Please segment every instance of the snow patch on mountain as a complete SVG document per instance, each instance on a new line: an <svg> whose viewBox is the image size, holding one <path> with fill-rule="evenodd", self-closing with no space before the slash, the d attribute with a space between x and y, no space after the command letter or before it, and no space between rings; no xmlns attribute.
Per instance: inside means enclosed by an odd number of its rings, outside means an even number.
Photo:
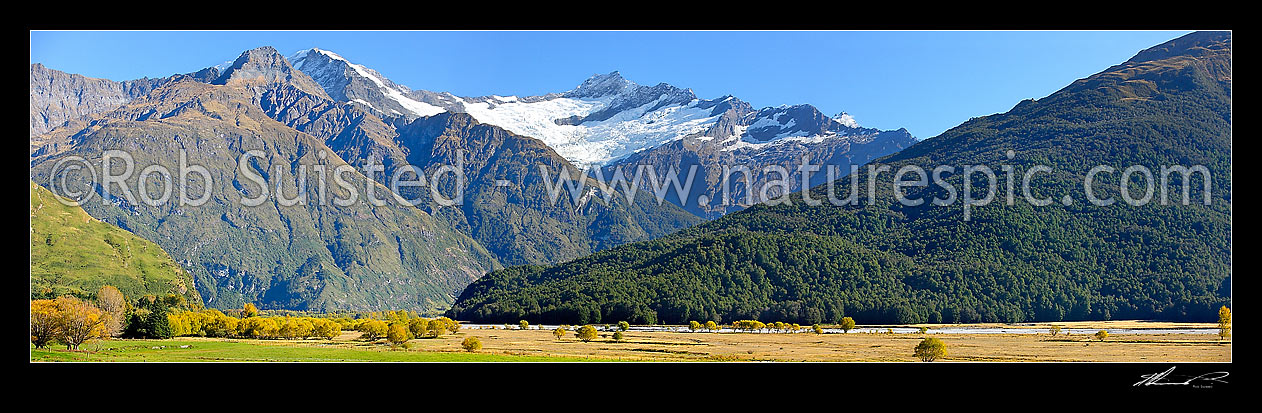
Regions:
<svg viewBox="0 0 1262 413"><path fill-rule="evenodd" d="M620 112L606 120L586 122L577 125L561 124L555 120L574 117L582 118L609 106L619 95L606 95L587 98L571 98L559 97L539 101L525 102L514 96L493 98L503 103L496 105L486 102L475 102L463 99L465 111L480 122L499 126L517 134L540 139L568 160L579 165L599 165L703 130L716 120L709 109L697 108L697 101L685 106L664 106L651 111L660 101L656 100L634 108Z"/></svg>
<svg viewBox="0 0 1262 413"><path fill-rule="evenodd" d="M837 138L842 135L832 133L821 135L808 135L797 132L793 134L788 135L769 141L759 141L738 136L730 138L726 141L732 141L732 143L719 149L721 151L750 150L760 150L781 145L793 143L804 144L816 144L824 142L830 139Z"/></svg>
<svg viewBox="0 0 1262 413"><path fill-rule="evenodd" d="M858 128L860 127L854 117L845 112L842 112L837 115L833 117L833 120L841 124L850 128Z"/></svg>

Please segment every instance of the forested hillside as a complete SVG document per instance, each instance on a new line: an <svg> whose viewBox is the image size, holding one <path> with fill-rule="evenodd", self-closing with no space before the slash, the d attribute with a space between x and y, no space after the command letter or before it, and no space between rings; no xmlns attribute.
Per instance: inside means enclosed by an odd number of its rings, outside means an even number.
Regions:
<svg viewBox="0 0 1262 413"><path fill-rule="evenodd" d="M824 204L810 207L799 192L778 205L761 204L658 240L626 245L552 267L524 266L495 271L467 287L449 313L453 318L483 322L599 323L626 320L637 323L756 319L806 323L835 322L845 315L865 323L982 322L1136 319L1214 321L1218 307L1231 304L1231 34L1197 32L1141 52L1131 60L1074 83L1042 99L1022 101L1006 113L976 118L898 153L875 161L872 166L890 166L888 172L856 175L859 193L866 193L869 175L875 176L876 200L855 205L830 205L826 185L815 186L808 195ZM966 209L959 200L950 206L934 206L929 200L951 198L941 185L905 188L907 198L925 200L920 206L907 206L893 199L892 173L907 165L956 167L943 181L958 192L963 187L962 166L981 164L999 172L995 202ZM1146 205L1123 204L1118 177L1131 165L1147 166L1160 184L1162 166L1204 166L1212 178L1208 205L1204 205L1203 174L1185 183L1176 172L1165 187L1172 202L1162 205L1160 188ZM1083 187L1088 170L1097 165L1113 166L1114 172L1096 175L1091 194L1117 201L1109 206L1091 206ZM1023 198L1019 178L1039 164L1052 170L1031 175L1030 194L1051 204L1037 207ZM1128 185L1130 198L1141 198L1149 188L1140 174L1133 174ZM845 177L833 185L838 198L845 198L854 183ZM1007 184L1014 183L1015 203L1005 205ZM1189 187L1191 205L1181 205L1184 184ZM988 182L975 174L972 188L984 188ZM1013 167L1012 181L1003 173L1005 165Z"/></svg>

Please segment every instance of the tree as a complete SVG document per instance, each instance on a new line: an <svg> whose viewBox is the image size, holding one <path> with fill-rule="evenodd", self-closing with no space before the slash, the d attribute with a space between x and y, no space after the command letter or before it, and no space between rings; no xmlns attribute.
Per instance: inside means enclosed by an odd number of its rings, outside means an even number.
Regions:
<svg viewBox="0 0 1262 413"><path fill-rule="evenodd" d="M459 322L445 316L437 318L438 321L442 322L445 327L445 330L453 334L457 333L460 330L461 326Z"/></svg>
<svg viewBox="0 0 1262 413"><path fill-rule="evenodd" d="M427 334L433 337L437 337L441 336L447 332L448 324L440 319L434 319L429 321L427 329L429 330Z"/></svg>
<svg viewBox="0 0 1262 413"><path fill-rule="evenodd" d="M310 337L314 331L314 326L312 322L302 318L285 317L277 323L279 328L278 336L288 339L304 339Z"/></svg>
<svg viewBox="0 0 1262 413"><path fill-rule="evenodd" d="M519 322L519 326L521 330L527 330L529 327L529 322L526 320L520 320Z"/></svg>
<svg viewBox="0 0 1262 413"><path fill-rule="evenodd" d="M314 335L321 338L331 340L337 337L341 334L341 325L335 321L324 319L318 319L313 323L314 327Z"/></svg>
<svg viewBox="0 0 1262 413"><path fill-rule="evenodd" d="M1225 339L1230 336L1231 330L1231 312L1229 308L1223 305L1218 312L1218 326L1220 339Z"/></svg>
<svg viewBox="0 0 1262 413"><path fill-rule="evenodd" d="M58 336L58 313L56 304L54 300L32 300L30 304L31 325L30 326L32 343L38 348L47 348L49 344Z"/></svg>
<svg viewBox="0 0 1262 413"><path fill-rule="evenodd" d="M258 316L259 312L257 308L251 303L246 303L241 311L241 318L248 318Z"/></svg>
<svg viewBox="0 0 1262 413"><path fill-rule="evenodd" d="M78 350L80 344L90 339L104 337L106 333L102 311L86 302L66 295L55 300L57 313L56 322L58 332L57 339L67 346L67 350Z"/></svg>
<svg viewBox="0 0 1262 413"><path fill-rule="evenodd" d="M207 310L208 317L207 321L203 324L203 328L207 336L212 337L226 337L236 334L240 323L239 319L225 314L217 310Z"/></svg>
<svg viewBox="0 0 1262 413"><path fill-rule="evenodd" d="M617 325L618 325L618 327L619 331L628 331L630 326L628 322L626 321L619 321Z"/></svg>
<svg viewBox="0 0 1262 413"><path fill-rule="evenodd" d="M689 329L691 332L695 332L703 327L701 325L699 322L695 321L690 321L689 324Z"/></svg>
<svg viewBox="0 0 1262 413"><path fill-rule="evenodd" d="M461 345L466 351L473 352L482 349L482 344L479 338L470 336L466 338L462 341Z"/></svg>
<svg viewBox="0 0 1262 413"><path fill-rule="evenodd" d="M238 324L238 335L245 337L256 338L275 338L281 335L281 329L282 325L278 325L277 321L271 318L257 317L251 317L241 320ZM384 334L384 322L382 328L382 334Z"/></svg>
<svg viewBox="0 0 1262 413"><path fill-rule="evenodd" d="M714 331L718 330L718 328L717 323L711 320L712 321L707 321L704 326L707 331Z"/></svg>
<svg viewBox="0 0 1262 413"><path fill-rule="evenodd" d="M151 295L138 298L129 317L124 335L130 338L150 338L163 339L172 337L175 333L172 328L169 315L170 309L168 300L160 299Z"/></svg>
<svg viewBox="0 0 1262 413"><path fill-rule="evenodd" d="M1107 331L1105 330L1101 330L1093 334L1095 338L1100 341L1104 341L1108 336L1109 335Z"/></svg>
<svg viewBox="0 0 1262 413"><path fill-rule="evenodd" d="M852 329L854 329L856 325L854 320L850 317L844 317L841 322L840 326L844 333L848 333Z"/></svg>
<svg viewBox="0 0 1262 413"><path fill-rule="evenodd" d="M565 334L566 330L562 327L558 327L552 332L556 340L561 340Z"/></svg>
<svg viewBox="0 0 1262 413"><path fill-rule="evenodd" d="M1051 325L1049 329L1050 335L1054 337L1055 336L1059 334L1061 330L1061 327L1057 325Z"/></svg>
<svg viewBox="0 0 1262 413"><path fill-rule="evenodd" d="M768 325L756 320L739 320L734 322L733 323L733 328L738 330L749 331L760 331L766 329Z"/></svg>
<svg viewBox="0 0 1262 413"><path fill-rule="evenodd" d="M918 328L918 333L920 334L924 334L927 332L928 328L923 326L919 327Z"/></svg>
<svg viewBox="0 0 1262 413"><path fill-rule="evenodd" d="M111 337L122 335L124 324L126 320L126 302L122 293L117 288L107 285L100 288L96 295L97 307L101 309L106 317L105 324L106 333Z"/></svg>
<svg viewBox="0 0 1262 413"><path fill-rule="evenodd" d="M576 330L576 335L578 339L584 342L589 342L597 337L598 333L595 327L588 325L584 325Z"/></svg>
<svg viewBox="0 0 1262 413"><path fill-rule="evenodd" d="M925 362L931 362L947 356L947 348L944 342L936 338L928 337L923 340L915 347L914 356Z"/></svg>
<svg viewBox="0 0 1262 413"><path fill-rule="evenodd" d="M368 320L360 325L358 329L362 333L361 337L368 340L375 340L387 334L388 332L388 327L385 322L378 320Z"/></svg>
<svg viewBox="0 0 1262 413"><path fill-rule="evenodd" d="M428 336L430 319L418 317L409 320L408 323L409 332L415 337L423 337Z"/></svg>
<svg viewBox="0 0 1262 413"><path fill-rule="evenodd" d="M412 337L408 328L404 323L393 323L389 325L389 330L387 334L387 339L393 347L404 346L406 349L406 344Z"/></svg>
<svg viewBox="0 0 1262 413"><path fill-rule="evenodd" d="M613 340L617 342L621 342L624 338L624 335L622 331L618 331L613 334Z"/></svg>
<svg viewBox="0 0 1262 413"><path fill-rule="evenodd" d="M813 332L818 335L823 333L823 331L822 327L818 324L813 324L812 327Z"/></svg>

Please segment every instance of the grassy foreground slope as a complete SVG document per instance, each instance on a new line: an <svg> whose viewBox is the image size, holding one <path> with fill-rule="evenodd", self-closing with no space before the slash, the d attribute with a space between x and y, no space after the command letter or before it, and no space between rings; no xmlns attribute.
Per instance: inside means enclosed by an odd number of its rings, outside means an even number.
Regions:
<svg viewBox="0 0 1262 413"><path fill-rule="evenodd" d="M815 187L808 194L824 204L810 207L799 193L776 205L761 204L658 240L627 245L553 267L525 266L496 271L468 286L449 313L453 318L482 322L528 321L554 323L731 321L751 318L806 323L835 322L845 314L867 323L931 323L1138 319L1213 321L1219 305L1231 305L1231 34L1198 32L1146 50L1126 62L1074 83L1042 99L1022 101L1007 113L979 117L872 164L891 168L873 175L877 199L853 205L834 205L827 201L828 184ZM967 221L961 201L939 207L930 200L952 198L943 185L905 188L906 197L925 201L911 207L894 201L892 175L906 165L955 167L943 180L961 197L964 165L985 165L998 173L996 202L970 208ZM1148 167L1160 183L1162 165L1204 166L1212 175L1208 205L1203 204L1205 176L1195 174L1187 184L1175 173L1166 187L1173 202L1162 206L1158 190L1146 206L1122 204L1119 177L1131 164ZM1095 176L1093 195L1117 201L1111 206L1089 205L1083 187L1086 174L1095 165L1111 165L1116 171ZM1021 198L1020 176L1040 164L1053 172L1034 174L1029 187L1034 198L1052 200L1051 205L1035 206ZM836 181L834 195L845 199L853 186L866 195L869 175L866 167L855 178ZM1131 175L1130 196L1141 198L1147 189L1140 174ZM1015 203L1004 205L1007 184L1015 183ZM987 179L974 174L972 188L985 188ZM1181 205L1183 187L1190 190L1191 205ZM1005 164L1014 168L1011 181L1002 172Z"/></svg>
<svg viewBox="0 0 1262 413"><path fill-rule="evenodd" d="M118 227L93 218L79 207L66 205L58 201L50 191L30 181L30 264L31 292L34 297L48 297L70 294L82 297L91 297L103 285L113 285L128 297L137 297L148 294L161 295L171 293L183 294L190 302L202 303L190 276L159 246Z"/></svg>

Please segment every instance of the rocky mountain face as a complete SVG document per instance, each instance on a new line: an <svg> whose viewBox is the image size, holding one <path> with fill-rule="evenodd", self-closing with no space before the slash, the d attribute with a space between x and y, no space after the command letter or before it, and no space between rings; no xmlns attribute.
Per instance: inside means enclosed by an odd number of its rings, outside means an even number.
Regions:
<svg viewBox="0 0 1262 413"><path fill-rule="evenodd" d="M270 46L266 46L249 50L238 57L231 65L224 69L221 75L211 83L216 85L237 84L247 84L263 87L280 84L286 85L326 100L331 99L323 88L308 76L293 68L283 56Z"/></svg>
<svg viewBox="0 0 1262 413"><path fill-rule="evenodd" d="M68 122L86 120L92 115L112 110L172 80L185 77L203 81L207 81L218 76L217 69L209 68L198 72L155 79L146 78L119 82L105 79L92 78L75 74L71 74L48 68L38 62L30 65L30 131L31 137L43 134Z"/></svg>
<svg viewBox="0 0 1262 413"><path fill-rule="evenodd" d="M496 126L480 123L467 113L445 113L418 119L400 128L398 142L408 153L407 164L422 165L425 176L435 176L443 166L456 166L467 182L463 205L444 207L434 203L435 198L427 195L429 188L409 188L399 191L406 198L422 200L419 206L464 231L495 253L505 265L537 264L561 262L626 243L655 238L698 223L699 218L671 204L657 205L643 190L629 201L623 196L600 196L602 186L541 141L512 133ZM449 196L457 192L450 175L444 180L430 183ZM581 192L571 193L568 186L556 180L563 174L582 184ZM561 191L554 202L550 184Z"/></svg>
<svg viewBox="0 0 1262 413"><path fill-rule="evenodd" d="M255 50L243 54L213 85L189 78L173 80L114 110L97 115L81 129L70 133L72 145L31 159L32 180L42 184L50 184L55 163L67 156L81 156L98 165L105 150L122 150L132 155L138 168L158 164L177 174L182 163L204 166L211 176L208 181L195 174L182 181L193 199L210 190L210 198L201 206L181 205L175 201L156 206L124 200L117 185L103 187L99 178L83 175L67 176L66 185L95 196L82 206L90 215L157 243L191 273L208 307L234 308L251 301L265 308L327 310L438 309L448 304L463 286L487 271L501 267L495 257L474 240L416 207L389 202L382 207L366 202L366 191L371 188L378 198L390 200L390 190L354 170L340 177L359 192L356 202L344 206L331 200L351 198L348 190L317 174L317 166L329 172L348 163L325 140L278 122L261 104L279 89L311 96L324 95L305 74L293 69L272 50ZM127 188L149 188L155 196L162 192L151 184L141 185L134 173L127 181ZM243 199L259 197L265 190L269 196L259 206L244 206ZM258 152L242 169L237 162L248 150ZM254 173L268 184L265 189L250 179Z"/></svg>
<svg viewBox="0 0 1262 413"><path fill-rule="evenodd" d="M675 171L677 177L686 177L695 166L695 177L686 196L681 197L672 192L666 199L702 217L713 218L825 182L832 168L834 179L849 175L852 165L858 166L909 147L917 142L906 130L886 131L860 127L841 116L830 118L809 105L786 106L755 111L741 101L727 101L720 109L726 109L713 126L701 132L620 159L600 169L607 183L633 179L638 168L651 167L659 178ZM649 176L643 175L640 187L654 187Z"/></svg>
<svg viewBox="0 0 1262 413"><path fill-rule="evenodd" d="M368 84L385 86L389 91L406 90L367 68L353 64L330 52L313 49L290 59L330 90L329 95L350 97L350 102L330 101L282 83L263 91L260 105L269 116L293 128L319 137L352 165L382 164L384 171L373 178L385 184L403 168L416 167L429 176L445 166L458 167L466 180L463 205L445 207L434 203L428 187L399 189L405 198L418 200L416 205L479 241L505 265L556 263L631 241L650 239L699 222L698 218L673 205L655 205L645 193L633 198L633 203L617 199L579 204L569 196L562 196L554 205L538 165L546 166L553 184L559 172L566 171L580 181L581 170L534 137L521 136L494 125L483 124L467 113L444 111L423 117L416 112L381 119L377 109L400 103L388 95L371 95L383 89L363 87ZM456 187L444 185L444 197L454 198ZM347 83L329 83L339 79Z"/></svg>

